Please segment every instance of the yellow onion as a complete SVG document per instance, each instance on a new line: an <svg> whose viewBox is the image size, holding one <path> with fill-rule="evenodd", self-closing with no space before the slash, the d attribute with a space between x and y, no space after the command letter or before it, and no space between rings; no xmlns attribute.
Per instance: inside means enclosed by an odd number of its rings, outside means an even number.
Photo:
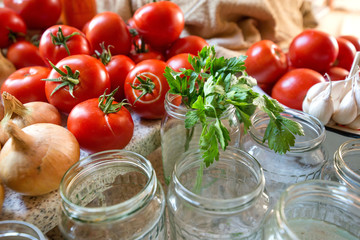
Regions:
<svg viewBox="0 0 360 240"><path fill-rule="evenodd" d="M2 120L2 126L11 119L18 127L22 128L29 125L36 123L51 123L61 125L61 116L57 108L50 104L46 102L30 102L23 104L15 97L9 93L3 91L2 96L4 107L4 116ZM2 128L0 128L0 142L3 146L8 138L6 131Z"/></svg>
<svg viewBox="0 0 360 240"><path fill-rule="evenodd" d="M61 126L49 123L39 123L33 124L21 129L10 120L4 127L10 137L3 147L0 153L0 176L4 184L13 190L22 194L33 196L45 194L57 189L62 177L69 167L79 160L80 154L80 148L78 142L71 132Z"/></svg>

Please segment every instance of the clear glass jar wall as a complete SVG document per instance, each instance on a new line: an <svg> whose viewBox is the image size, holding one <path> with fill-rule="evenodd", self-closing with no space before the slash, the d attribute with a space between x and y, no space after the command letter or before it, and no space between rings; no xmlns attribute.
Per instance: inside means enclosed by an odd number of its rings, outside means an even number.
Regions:
<svg viewBox="0 0 360 240"><path fill-rule="evenodd" d="M167 195L167 206L170 225L171 239L183 240L202 239L206 240L217 239L261 239L261 226L268 210L269 203L269 199L264 190L265 183L262 169L257 161L250 155L238 149L229 146L226 151L220 153L220 159L208 167L204 167L203 172L200 167L204 164L199 151L192 150L185 153L181 159L176 163ZM199 169L202 174L202 182L198 180Z"/></svg>
<svg viewBox="0 0 360 240"><path fill-rule="evenodd" d="M268 142L263 143L262 140L269 122L269 118L266 113L260 112L255 113L251 118L252 126L246 135L242 136L241 141L241 148L255 157L260 163L264 171L266 182L266 187L269 193L270 197L276 201L282 191L291 184L307 180L319 178L321 169L328 159L328 155L327 151L323 145L325 138L325 129L319 120L306 113L296 110L286 109L283 115L292 120L302 125L304 132L304 136L296 136L295 145L285 154L276 153L268 147Z"/></svg>
<svg viewBox="0 0 360 240"><path fill-rule="evenodd" d="M343 143L335 153L332 159L325 164L323 169L321 173L321 179L335 181L339 182L343 184L352 188L360 190L360 139L353 139L347 141Z"/></svg>
<svg viewBox="0 0 360 240"><path fill-rule="evenodd" d="M299 183L290 186L281 196L275 207L266 219L264 226L264 240L323 240L340 240L344 239L351 240L360 239L360 192L344 186L336 182L320 180L311 180Z"/></svg>
<svg viewBox="0 0 360 240"><path fill-rule="evenodd" d="M186 129L185 126L186 113L191 110L182 104L181 103L181 96L167 93L165 100L165 105L166 113L162 120L160 133L161 137L162 159L163 163L164 173L166 183L168 184L175 164L180 158L181 154L192 149L198 149L200 136L202 129L201 124L197 124L193 129ZM229 108L221 118L221 121L228 130L230 134L231 141L229 142L229 146L239 147L240 141L240 125L233 108Z"/></svg>
<svg viewBox="0 0 360 240"><path fill-rule="evenodd" d="M60 185L61 205L61 211L59 227L64 236L68 239L86 240L97 239L117 240L122 239L167 239L164 210L165 206L165 198L163 190L156 177L155 172L148 160L135 153L123 150L113 150L93 154L81 160L70 168L64 176Z"/></svg>

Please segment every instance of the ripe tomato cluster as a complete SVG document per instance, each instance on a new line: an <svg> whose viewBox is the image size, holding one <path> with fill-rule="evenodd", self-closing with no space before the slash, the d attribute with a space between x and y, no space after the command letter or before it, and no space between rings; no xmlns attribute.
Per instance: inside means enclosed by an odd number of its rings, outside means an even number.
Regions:
<svg viewBox="0 0 360 240"><path fill-rule="evenodd" d="M75 136L84 150L94 152L114 148L124 148L132 138L134 127L131 111L144 119L160 119L165 114L164 103L165 94L169 89L167 81L163 75L166 67L171 67L175 70L188 66L188 54L195 54L208 44L203 38L196 36L179 37L184 28L184 16L178 5L169 1L153 2L140 7L126 23L121 16L113 12L102 12L97 14L80 29L59 21L61 10L60 0L29 0L25 1L4 0L5 7L0 8L0 48L6 49L6 57L16 66L17 71L9 76L1 86L1 92L7 91L24 103L32 101L48 101L67 116L67 127ZM29 19L21 15L28 4L38 11L39 24L36 24L37 17ZM38 47L29 40L28 29L36 29L41 32ZM41 6L45 1L59 7L52 12Z"/></svg>
<svg viewBox="0 0 360 240"><path fill-rule="evenodd" d="M286 53L278 45L269 40L263 40L255 43L248 49L246 54L248 57L245 62L248 74L256 78L260 87L267 93L284 105L291 108L302 110L302 102L309 88L319 82L323 82L327 80L324 76L326 72L332 80L343 80L349 73L353 61L355 57L356 51L360 51L360 39L353 36L344 36L334 37L327 33L313 29L308 29L293 38Z"/></svg>

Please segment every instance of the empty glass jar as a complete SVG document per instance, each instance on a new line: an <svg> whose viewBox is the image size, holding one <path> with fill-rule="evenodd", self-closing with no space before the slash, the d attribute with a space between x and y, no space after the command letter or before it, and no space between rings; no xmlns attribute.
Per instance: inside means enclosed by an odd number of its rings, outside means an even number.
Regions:
<svg viewBox="0 0 360 240"><path fill-rule="evenodd" d="M319 178L322 167L328 159L328 154L323 145L325 138L325 128L318 119L306 113L291 109L287 109L282 115L302 125L304 132L304 136L296 136L295 145L285 154L279 154L270 149L267 142L263 143L262 140L269 122L269 118L267 114L262 112L258 112L251 117L252 126L246 135L242 136L241 143L241 148L255 157L259 162L264 170L266 182L266 187L271 198L278 199L280 193L293 183Z"/></svg>
<svg viewBox="0 0 360 240"><path fill-rule="evenodd" d="M221 151L219 160L208 167L205 167L199 151L194 150L186 152L178 162L176 163L167 195L167 205L170 223L171 239L177 240L184 239L188 240L199 239L209 240L214 239L218 240L237 239L261 239L261 227L269 206L269 199L264 190L265 182L262 169L256 159L241 150L229 146L225 152Z"/></svg>
<svg viewBox="0 0 360 240"><path fill-rule="evenodd" d="M282 193L280 198L275 207L266 219L264 226L264 240L333 240L340 240L345 239L350 240L360 239L360 192L352 189L333 181L315 180L304 181L291 186Z"/></svg>
<svg viewBox="0 0 360 240"><path fill-rule="evenodd" d="M158 182L153 168L148 160L138 154L123 150L112 150L97 153L84 158L72 166L63 177L60 187L61 203L60 230L67 239L87 240L98 239L116 240L123 239L167 239L164 211L165 207L165 199L162 187Z"/></svg>
<svg viewBox="0 0 360 240"><path fill-rule="evenodd" d="M197 124L193 129L186 129L185 126L186 113L191 110L181 103L181 96L173 94L167 93L165 99L165 105L166 113L162 120L160 133L161 137L162 157L165 180L167 184L170 182L171 175L175 164L180 158L181 154L192 149L199 149L199 141L202 129L201 124ZM231 141L229 142L229 146L233 146L235 147L239 146L240 140L240 125L235 113L235 108L230 108L221 116L221 121L228 130L230 134Z"/></svg>
<svg viewBox="0 0 360 240"><path fill-rule="evenodd" d="M343 143L335 153L333 159L325 164L323 169L321 173L321 179L328 180L336 181L348 186L352 188L360 190L360 139L352 139L354 140L349 140Z"/></svg>

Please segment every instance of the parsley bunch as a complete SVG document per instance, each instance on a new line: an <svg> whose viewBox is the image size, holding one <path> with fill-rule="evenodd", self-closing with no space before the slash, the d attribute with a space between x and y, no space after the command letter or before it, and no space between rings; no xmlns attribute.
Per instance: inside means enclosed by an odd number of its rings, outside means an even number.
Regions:
<svg viewBox="0 0 360 240"><path fill-rule="evenodd" d="M183 104L195 111L188 111L186 115L185 128L190 129L200 122L202 126L202 130L199 143L200 148L204 162L207 167L219 158L219 144L222 150L225 150L230 140L229 132L220 120L221 114L232 105L235 109L235 112L240 122L244 123L244 128L245 132L250 128L251 122L250 118L257 108L268 114L270 120L263 138L263 142L267 141L270 148L276 152L283 153L287 152L295 143L295 135L305 135L300 124L286 118L280 114L285 110L276 100L271 99L252 90L252 87L256 85L256 80L246 74L244 63L246 56L242 56L226 59L223 57L217 58L214 46L206 46L202 50L197 56L193 57L189 56L188 60L194 69L180 69L182 72L177 72L168 67L165 70L164 76L166 77L170 87L170 93L182 96Z"/></svg>

